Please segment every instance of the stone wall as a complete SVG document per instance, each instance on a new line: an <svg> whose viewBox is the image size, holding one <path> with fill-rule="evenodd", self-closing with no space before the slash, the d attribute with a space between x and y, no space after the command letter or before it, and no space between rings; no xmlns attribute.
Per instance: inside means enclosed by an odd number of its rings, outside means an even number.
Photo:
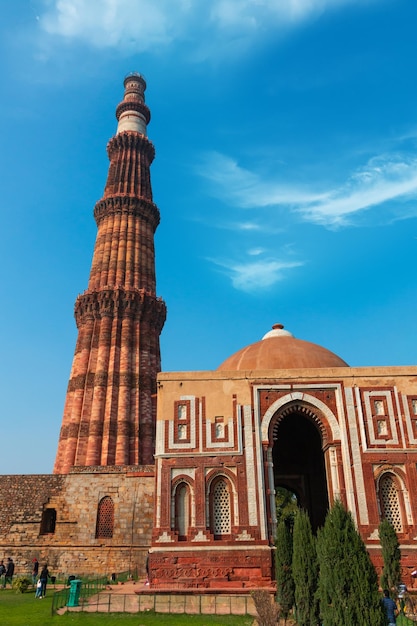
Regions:
<svg viewBox="0 0 417 626"><path fill-rule="evenodd" d="M138 570L140 575L144 575L146 555L150 545L152 529L154 482L153 466L137 467L104 467L79 468L67 475L38 475L2 476L0 483L0 508L4 522L0 526L0 558L12 557L16 565L16 574L25 574L30 572L32 560L35 556L41 563L48 562L51 572L56 575L109 575L114 572ZM100 500L105 496L110 497L114 505L113 537L96 538L97 511ZM46 532L42 520L48 510L57 514L54 532Z"/></svg>

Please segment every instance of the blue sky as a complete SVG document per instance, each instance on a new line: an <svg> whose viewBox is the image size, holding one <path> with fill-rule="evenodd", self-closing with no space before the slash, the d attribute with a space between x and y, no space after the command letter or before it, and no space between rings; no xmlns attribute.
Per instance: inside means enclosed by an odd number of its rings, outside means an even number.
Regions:
<svg viewBox="0 0 417 626"><path fill-rule="evenodd" d="M73 307L77 295L86 289L96 231L92 208L102 195L108 170L106 143L116 130L115 108L123 96L123 78L130 71L140 71L147 80L146 100L153 116L147 131L157 150L151 172L154 197L162 216L156 236L157 292L167 302L168 316L161 338L162 366L165 371L215 369L228 355L260 338L278 321L297 337L326 346L354 366L416 364L417 142L417 2L413 0L91 0L15 0L2 6L0 46L2 74L0 171L2 240L1 253L2 305L0 309L1 451L2 473L48 473L52 471L76 337Z"/></svg>

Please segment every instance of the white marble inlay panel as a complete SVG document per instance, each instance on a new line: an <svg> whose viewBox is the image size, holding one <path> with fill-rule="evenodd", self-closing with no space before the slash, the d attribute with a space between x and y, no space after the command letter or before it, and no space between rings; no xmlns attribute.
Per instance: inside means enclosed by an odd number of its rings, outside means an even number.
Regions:
<svg viewBox="0 0 417 626"><path fill-rule="evenodd" d="M190 432L190 442L175 442L174 433L174 426L175 428L174 420L169 420L168 429L169 448L179 450L193 449L196 445L196 426L197 428L196 419L196 400L195 396L181 396L180 399L181 401L186 400L190 401L190 420L189 424Z"/></svg>
<svg viewBox="0 0 417 626"><path fill-rule="evenodd" d="M161 461L158 459L156 459L156 475L158 479L156 483L156 527L157 529L160 525L161 515L161 491L162 487L161 474Z"/></svg>
<svg viewBox="0 0 417 626"><path fill-rule="evenodd" d="M389 444L394 445L398 445L399 441L398 436L398 432L396 426L392 398L390 391L376 390L378 391L367 391L363 392L363 396L365 408L365 416L368 429L370 445L385 445ZM387 416L391 429L392 439L383 438L379 438L377 433L375 432L373 416L374 411L372 399L376 397L379 398L384 397L386 401L386 405L388 410L388 416Z"/></svg>
<svg viewBox="0 0 417 626"><path fill-rule="evenodd" d="M228 440L220 442L212 439L212 423L208 419L206 422L206 445L207 449L217 449L234 447L235 443L234 430L233 418L231 417L227 419L228 430Z"/></svg>
<svg viewBox="0 0 417 626"><path fill-rule="evenodd" d="M360 405L358 394L358 390L355 386L356 396L355 398L351 387L346 387L345 392L347 411L347 421L350 438L351 461L348 465L349 457L349 448L347 432L342 440L345 478L348 490L347 495L349 508L355 520L357 521L355 496L356 491L359 518L359 523L368 525L369 521L366 492L362 464L360 440L360 435L357 423L357 416L355 406ZM354 481L354 485L352 484L351 465L353 469ZM347 479L349 477L349 484Z"/></svg>
<svg viewBox="0 0 417 626"><path fill-rule="evenodd" d="M255 461L253 444L252 421L252 414L250 406L244 406L243 409L244 433L245 439L245 456L246 468L247 498L249 518L249 524L255 527L258 523L258 514L257 493L263 493L256 488L256 480Z"/></svg>
<svg viewBox="0 0 417 626"><path fill-rule="evenodd" d="M408 399L406 395L402 393L402 401L404 408L405 419L408 437L410 444L417 444L417 438L414 433L413 424L413 420L409 410Z"/></svg>
<svg viewBox="0 0 417 626"><path fill-rule="evenodd" d="M195 468L185 467L187 468L172 468L171 471L171 479L174 480L180 475L187 476L194 480L195 478Z"/></svg>

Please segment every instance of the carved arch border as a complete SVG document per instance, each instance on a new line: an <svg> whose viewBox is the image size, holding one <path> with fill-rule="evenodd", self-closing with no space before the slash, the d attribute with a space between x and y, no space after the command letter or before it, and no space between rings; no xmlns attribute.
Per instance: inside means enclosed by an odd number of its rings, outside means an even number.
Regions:
<svg viewBox="0 0 417 626"><path fill-rule="evenodd" d="M291 392L280 398L269 407L262 418L261 427L261 431L262 443L271 446L273 445L274 435L279 424L285 416L296 411L302 413L314 423L320 432L322 440L322 447L341 439L340 427L335 415L327 406L326 404L314 396L304 392ZM319 416L316 411L320 412Z"/></svg>
<svg viewBox="0 0 417 626"><path fill-rule="evenodd" d="M174 495L180 483L186 483L189 487L191 492L193 493L195 488L195 479L193 478L189 475L185 473L183 474L178 475L172 480L171 487L171 494Z"/></svg>
<svg viewBox="0 0 417 626"><path fill-rule="evenodd" d="M378 486L381 479L382 479L383 475L388 473L394 476L399 482L402 489L406 489L406 478L404 470L400 467L387 463L375 468L374 476L377 486Z"/></svg>

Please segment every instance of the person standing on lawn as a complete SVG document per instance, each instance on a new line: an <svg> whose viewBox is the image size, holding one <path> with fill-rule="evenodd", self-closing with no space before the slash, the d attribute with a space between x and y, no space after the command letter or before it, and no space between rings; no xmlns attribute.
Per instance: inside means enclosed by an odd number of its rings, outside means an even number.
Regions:
<svg viewBox="0 0 417 626"><path fill-rule="evenodd" d="M384 593L384 597L382 601L383 606L386 614L388 626L396 626L396 617L398 614L398 609L395 601L390 598L389 590L385 589L383 593Z"/></svg>
<svg viewBox="0 0 417 626"><path fill-rule="evenodd" d="M42 584L41 579L39 579L36 584L36 589L35 598L40 598L42 597L41 592L42 594Z"/></svg>
<svg viewBox="0 0 417 626"><path fill-rule="evenodd" d="M10 556L7 561L7 565L4 580L3 588L6 588L6 584L9 583L12 587L12 581L14 573L15 566L13 560Z"/></svg>
<svg viewBox="0 0 417 626"><path fill-rule="evenodd" d="M37 582L37 580L39 569L39 563L37 559L35 558L34 557L32 564L32 584L35 586Z"/></svg>
<svg viewBox="0 0 417 626"><path fill-rule="evenodd" d="M40 598L45 597L46 593L46 590L48 579L50 576L48 569L47 564L45 564L42 569L40 574L39 579L41 582L41 591Z"/></svg>

